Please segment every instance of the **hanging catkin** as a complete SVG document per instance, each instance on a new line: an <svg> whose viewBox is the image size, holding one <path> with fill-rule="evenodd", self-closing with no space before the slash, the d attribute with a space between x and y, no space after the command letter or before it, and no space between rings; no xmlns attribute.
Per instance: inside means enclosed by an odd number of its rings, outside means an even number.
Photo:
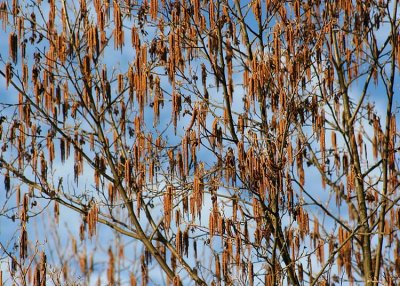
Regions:
<svg viewBox="0 0 400 286"><path fill-rule="evenodd" d="M13 32L9 34L9 42L8 44L10 57L13 62L16 63L17 63L18 56L18 40L17 35Z"/></svg>

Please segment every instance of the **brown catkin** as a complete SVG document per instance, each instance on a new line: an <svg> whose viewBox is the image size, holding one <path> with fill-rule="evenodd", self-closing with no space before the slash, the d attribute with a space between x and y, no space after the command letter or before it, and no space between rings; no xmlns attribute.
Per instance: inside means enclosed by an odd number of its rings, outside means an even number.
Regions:
<svg viewBox="0 0 400 286"><path fill-rule="evenodd" d="M6 65L6 69L4 70L6 70L5 75L6 73L6 87L7 89L10 83L11 83L12 75L12 66L10 62L9 61Z"/></svg>
<svg viewBox="0 0 400 286"><path fill-rule="evenodd" d="M248 274L249 286L253 286L254 282L254 277L253 264L250 260L248 263Z"/></svg>
<svg viewBox="0 0 400 286"><path fill-rule="evenodd" d="M18 63L17 62L18 56L17 58L18 52L18 41L17 34L16 34L13 32L9 34L9 54L11 58L11 59L14 63Z"/></svg>
<svg viewBox="0 0 400 286"><path fill-rule="evenodd" d="M107 276L109 284L110 285L114 285L114 267L115 269L114 262L114 256L111 248L110 247L108 251L109 259L108 267L107 272Z"/></svg>
<svg viewBox="0 0 400 286"><path fill-rule="evenodd" d="M166 229L169 229L171 222L172 214L172 210L173 206L172 205L173 201L172 186L169 185L164 195L164 225Z"/></svg>
<svg viewBox="0 0 400 286"><path fill-rule="evenodd" d="M156 20L157 19L158 7L158 0L151 0L150 5L150 15L152 20Z"/></svg>
<svg viewBox="0 0 400 286"><path fill-rule="evenodd" d="M0 19L2 22L2 28L5 32L8 22L8 14L9 16L7 5L7 1L5 1L0 3Z"/></svg>
<svg viewBox="0 0 400 286"><path fill-rule="evenodd" d="M137 281L135 276L134 273L131 272L130 275L130 286L137 286Z"/></svg>

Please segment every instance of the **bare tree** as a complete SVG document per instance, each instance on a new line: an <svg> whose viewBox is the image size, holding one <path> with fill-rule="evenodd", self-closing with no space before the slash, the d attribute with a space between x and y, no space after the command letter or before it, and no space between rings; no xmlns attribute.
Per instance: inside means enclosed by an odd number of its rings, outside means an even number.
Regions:
<svg viewBox="0 0 400 286"><path fill-rule="evenodd" d="M397 285L400 281L399 133L396 116L399 110L398 79L400 38L397 1L287 1L265 0L119 1L115 0L43 1L0 1L1 39L8 40L8 47L0 47L0 83L6 88L1 97L1 167L5 188L2 195L1 222L17 231L1 239L3 279L19 285L71 284L75 283L92 284L99 274L98 285L140 284L205 285L332 285L336 284ZM72 222L73 215L79 218L78 226Z"/></svg>

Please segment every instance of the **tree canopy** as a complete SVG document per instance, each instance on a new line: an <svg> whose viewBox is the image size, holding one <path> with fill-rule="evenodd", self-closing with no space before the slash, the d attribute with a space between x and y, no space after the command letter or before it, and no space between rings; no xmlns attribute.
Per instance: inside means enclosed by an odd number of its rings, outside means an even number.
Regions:
<svg viewBox="0 0 400 286"><path fill-rule="evenodd" d="M400 282L399 119L400 98L399 94L400 40L398 1L274 0L169 0L134 1L88 0L73 1L9 0L0 2L0 85L0 171L5 182L0 197L0 280L7 285L183 285L396 285Z"/></svg>

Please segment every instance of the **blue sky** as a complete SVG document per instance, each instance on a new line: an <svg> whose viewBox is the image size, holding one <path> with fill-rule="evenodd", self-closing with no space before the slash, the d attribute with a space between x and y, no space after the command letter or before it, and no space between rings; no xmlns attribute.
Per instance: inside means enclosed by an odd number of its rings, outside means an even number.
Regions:
<svg viewBox="0 0 400 286"><path fill-rule="evenodd" d="M142 129L154 133L153 140L157 133L165 129L170 143L179 145L183 134L191 118L189 115L181 116L177 128L178 136L174 136L173 128L170 124L171 111L169 104L161 111L159 128L153 128L153 110L149 107L145 107L144 111L145 117L145 122ZM73 157L64 164L56 160L53 166L54 185L60 176L66 176L64 189L71 191L89 190L96 198L93 180L93 172L89 166L85 165L85 174L79 178L79 185L72 186L73 178ZM345 220L348 216L345 205L340 209L336 207L334 193L328 189L322 190L320 182L320 176L313 167L306 170L306 189L311 191L315 199L325 205L332 213L340 215ZM134 56L134 52L129 42L129 33L126 29L126 36L127 42L121 52L113 52L113 43L107 50L103 61L108 67L109 77L113 72L126 71L128 65ZM61 206L60 211L60 221L58 229L60 230L61 246L66 245L70 242L69 233L78 238L81 216ZM97 256L103 263L94 269L102 274L101 279L106 279L104 272L106 266L108 246L113 245L115 235L110 233L108 228L104 226L99 226L99 235L92 239L93 243L89 240L84 240L88 254L101 236L102 255ZM41 243L51 241L52 237L44 235L42 226L52 214L52 203L44 213L31 220L28 226L29 233ZM376 110L381 119L381 126L384 126L384 117L386 105L385 93L381 84L375 88L371 88L368 95L375 104ZM8 242L10 237L19 226L19 222L12 223L7 219L0 217L0 240L4 245ZM4 80L0 80L0 90L6 95L1 97L4 103L15 103L17 99L15 91L10 87L6 92ZM325 221L324 225L328 231L334 229L332 219L323 216L322 212L315 206L306 206L318 218L320 222ZM234 112L242 112L242 107L241 97L245 90L238 84L235 88L233 107ZM210 75L208 82L209 92L218 103L222 105L222 92L212 87L213 81ZM202 215L201 224L207 225L208 213L212 207L210 197L206 196ZM154 285L163 284L164 277L155 266L151 273ZM360 89L363 80L361 77L358 84L352 85L350 92L351 97L354 101L359 97ZM126 257L132 258L138 257L135 252L141 254L143 247L139 245L135 248L128 245ZM163 198L155 199L156 206L152 211L158 218L163 216L161 203ZM388 30L388 26L383 25L378 34L378 45L384 40ZM198 153L198 158L208 163L214 163L208 157L208 152L203 149ZM0 54L6 61L8 53L8 47L4 44L0 46ZM2 111L2 115L10 116L15 111L11 108ZM164 79L161 86L170 92L170 83ZM294 222L287 216L283 216L283 224L288 225ZM239 71L234 77L235 82L241 82L241 75ZM298 201L310 202L307 196L298 197ZM396 93L395 98L395 106L399 106L400 96ZM2 270L7 267L8 260L1 260ZM140 272L140 267L137 260L132 269ZM219 194L229 194L228 189L220 188ZM368 133L372 132L372 128L365 123L364 128ZM213 119L210 115L207 119L207 125L211 126ZM216 109L216 115L223 116L223 111ZM4 200L5 191L0 193L0 201ZM45 205L44 201L38 200L39 204L37 208ZM369 151L369 162L374 162L371 158L373 152ZM229 206L227 206L225 216L229 215ZM10 31L0 32L0 36L5 35ZM398 90L398 82L396 76L396 91ZM125 243L129 243L129 239L122 239ZM314 260L315 265L314 270L319 268ZM327 145L329 145L329 136L327 136ZM160 183L159 188L163 187L164 183ZM205 251L204 256L208 255L209 251ZM396 121L400 124L398 115ZM82 127L88 127L83 122ZM76 270L76 276L81 275ZM201 90L200 79L198 85ZM218 245L216 237L214 243ZM300 194L297 188L295 193ZM67 184L71 184L69 190ZM199 239L199 243L205 242ZM0 68L4 69L2 63ZM327 257L327 246L325 253ZM28 191L23 187L24 192ZM60 147L56 146L56 151Z"/></svg>

